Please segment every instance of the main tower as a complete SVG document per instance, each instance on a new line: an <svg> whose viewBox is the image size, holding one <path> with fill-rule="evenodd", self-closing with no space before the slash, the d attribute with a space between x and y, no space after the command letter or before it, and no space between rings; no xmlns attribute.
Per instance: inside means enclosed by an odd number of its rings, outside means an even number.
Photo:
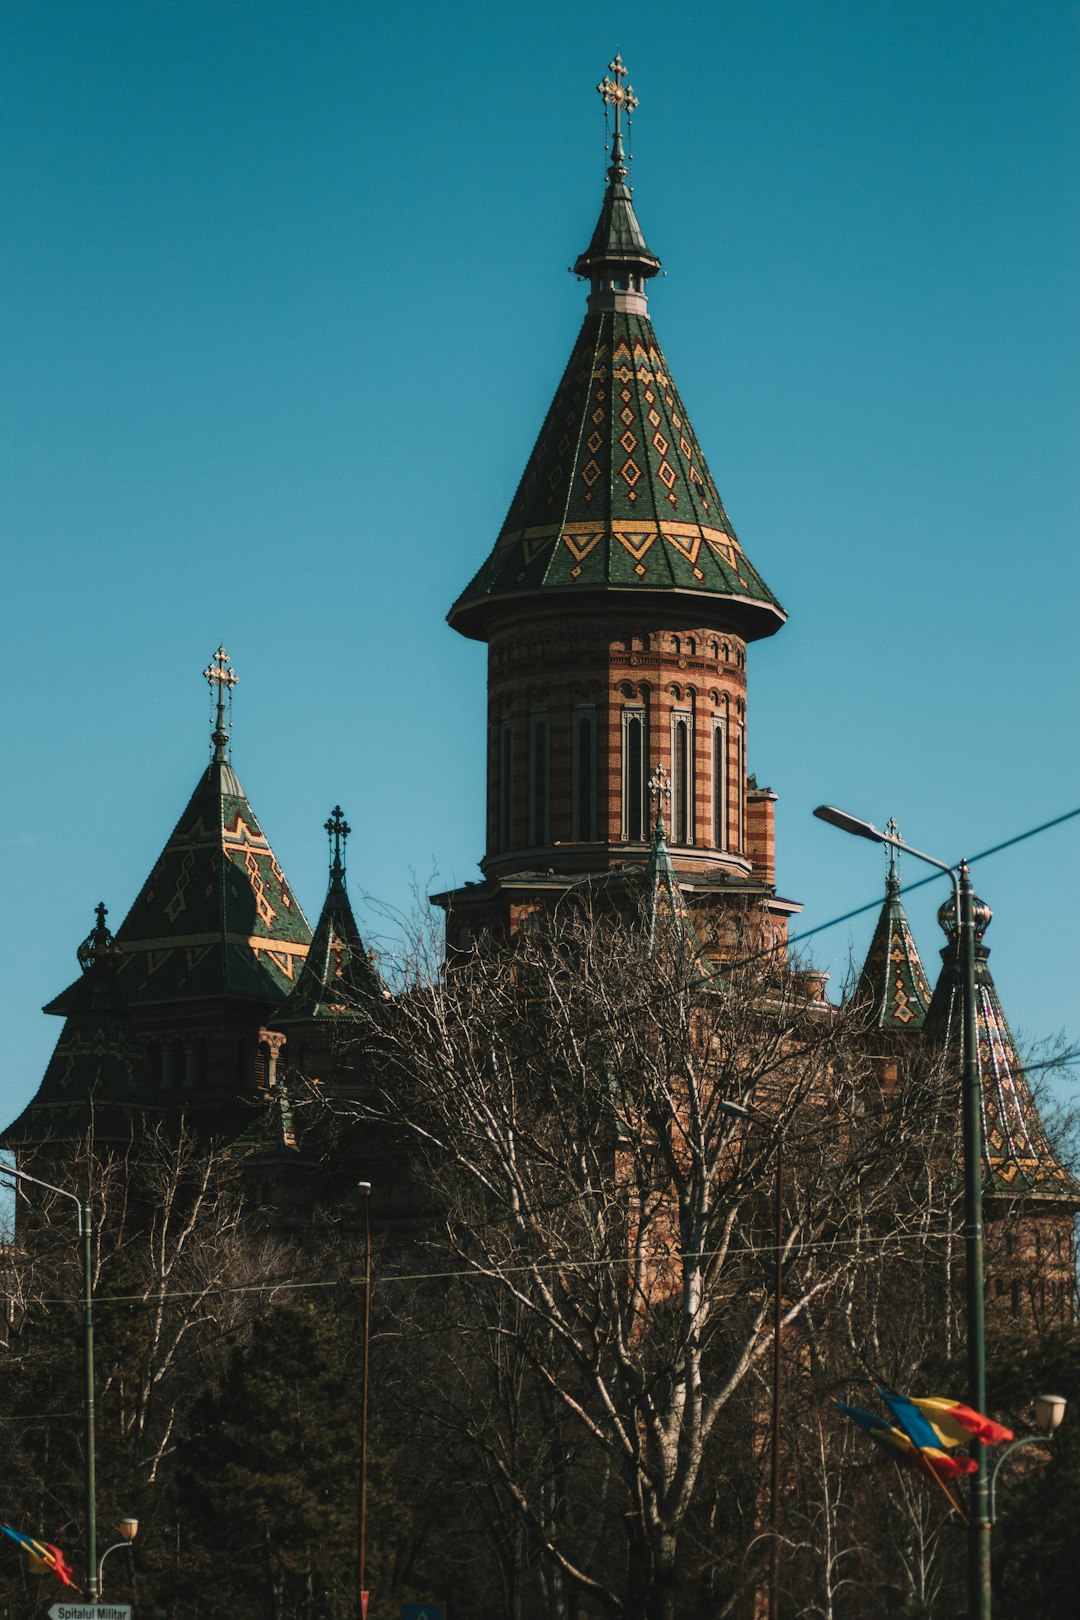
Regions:
<svg viewBox="0 0 1080 1620"><path fill-rule="evenodd" d="M763 904L781 934L792 905L774 895L773 794L747 775L747 645L778 631L786 615L739 544L647 314L647 285L660 269L635 215L623 137L636 100L618 56L597 89L613 114L611 157L599 219L573 270L589 284L586 318L493 550L447 615L453 628L488 645L487 842L481 881L434 898L448 912L448 943L460 948L481 928L512 932L527 913L590 881L617 898L639 882L650 855L649 775L660 764L670 776L669 854L699 932L721 952L718 916L744 903Z"/></svg>

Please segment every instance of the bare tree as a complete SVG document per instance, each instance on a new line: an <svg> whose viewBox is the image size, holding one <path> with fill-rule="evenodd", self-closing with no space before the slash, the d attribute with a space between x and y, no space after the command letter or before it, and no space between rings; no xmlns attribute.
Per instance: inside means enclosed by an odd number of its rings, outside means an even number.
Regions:
<svg viewBox="0 0 1080 1620"><path fill-rule="evenodd" d="M651 951L642 930L579 913L557 924L521 931L510 948L482 947L441 971L430 942L409 963L403 987L381 1017L366 1096L348 1105L367 1121L393 1125L415 1144L416 1169L442 1215L439 1244L459 1302L459 1334L446 1336L446 1354L459 1360L460 1429L544 1557L549 1612L572 1614L580 1601L613 1616L669 1620L680 1579L679 1542L723 1413L741 1405L745 1433L760 1428L760 1372L772 1342L774 1250L771 1197L779 1141L785 1145L782 1319L793 1330L814 1305L842 1304L846 1284L919 1239L936 1189L913 1169L912 1147L926 1098L902 1083L882 1100L850 1019L816 997L773 951L752 953L744 966L706 973L690 946ZM482 1379L506 1401L508 1359L514 1363L515 1418L468 1397ZM754 1123L731 1116L731 1103L752 1109Z"/></svg>

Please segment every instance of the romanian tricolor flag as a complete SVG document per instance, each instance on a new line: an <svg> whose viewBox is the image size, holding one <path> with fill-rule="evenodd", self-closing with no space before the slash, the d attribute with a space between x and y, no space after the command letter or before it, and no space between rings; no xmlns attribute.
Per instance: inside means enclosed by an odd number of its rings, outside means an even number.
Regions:
<svg viewBox="0 0 1080 1620"><path fill-rule="evenodd" d="M922 1474L929 1473L942 1482L976 1471L977 1463L971 1458L952 1458L931 1433L928 1444L918 1443L901 1428L895 1427L881 1418L837 1401L836 1406L869 1435L880 1448L896 1462L906 1464Z"/></svg>
<svg viewBox="0 0 1080 1620"><path fill-rule="evenodd" d="M36 1540L4 1524L0 1524L0 1531L18 1545L28 1557L31 1567L39 1572L52 1572L63 1586L75 1587L71 1571L61 1550L56 1546Z"/></svg>
<svg viewBox="0 0 1080 1620"><path fill-rule="evenodd" d="M984 1444L1008 1442L1014 1438L1013 1431L980 1414L964 1404L944 1398L932 1397L921 1398L911 1397L911 1403L927 1420L936 1433L939 1443L949 1448L974 1441Z"/></svg>

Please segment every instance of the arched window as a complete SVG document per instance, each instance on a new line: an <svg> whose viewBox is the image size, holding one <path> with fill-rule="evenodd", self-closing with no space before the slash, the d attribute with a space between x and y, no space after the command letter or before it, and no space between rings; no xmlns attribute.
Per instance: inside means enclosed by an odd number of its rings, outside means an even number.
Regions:
<svg viewBox="0 0 1080 1620"><path fill-rule="evenodd" d="M622 710L622 768L623 838L629 841L642 841L647 823L646 798L646 762L647 758L646 715L644 707L627 708Z"/></svg>
<svg viewBox="0 0 1080 1620"><path fill-rule="evenodd" d="M585 706L574 709L572 721L573 753L572 766L572 837L582 841L594 840L597 836L596 745L597 725L595 708Z"/></svg>
<svg viewBox="0 0 1080 1620"><path fill-rule="evenodd" d="M676 844L687 845L693 842L693 809L694 787L693 756L693 723L691 712L674 710L671 714L671 781L672 839Z"/></svg>
<svg viewBox="0 0 1080 1620"><path fill-rule="evenodd" d="M723 721L718 717L714 717L712 731L711 791L712 803L712 841L715 848L723 850L727 848L728 839L727 818L727 760L726 729Z"/></svg>
<svg viewBox="0 0 1080 1620"><path fill-rule="evenodd" d="M529 745L529 844L534 846L547 843L549 835L549 725L547 714L536 714L530 717Z"/></svg>

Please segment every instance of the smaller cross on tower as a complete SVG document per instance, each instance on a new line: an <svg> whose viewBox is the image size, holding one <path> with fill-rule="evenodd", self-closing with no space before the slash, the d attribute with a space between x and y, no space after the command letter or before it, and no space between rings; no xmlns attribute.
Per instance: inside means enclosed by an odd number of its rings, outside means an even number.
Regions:
<svg viewBox="0 0 1080 1620"><path fill-rule="evenodd" d="M340 877L344 874L343 853L345 841L350 834L351 830L345 819L340 805L336 805L324 827L331 841L332 853L331 873Z"/></svg>
<svg viewBox="0 0 1080 1620"><path fill-rule="evenodd" d="M658 762L648 781L648 785L653 811L654 831L663 833L664 829L663 806L665 801L670 801L671 795L669 775L662 764Z"/></svg>
<svg viewBox="0 0 1080 1620"><path fill-rule="evenodd" d="M899 887L898 865L899 853L895 845L887 845L887 884L891 892L897 892ZM895 838L899 836L898 826L894 818L890 818L886 826L886 833Z"/></svg>
<svg viewBox="0 0 1080 1620"><path fill-rule="evenodd" d="M616 144L619 143L621 131L620 122L624 108L629 120L639 103L630 84L623 85L622 81L628 74L621 60L621 55L617 55L609 64L609 71L614 78L605 78L598 84L597 89L606 105L614 108L614 131Z"/></svg>
<svg viewBox="0 0 1080 1620"><path fill-rule="evenodd" d="M226 760L225 750L230 736L225 728L225 701L227 693L230 700L233 689L238 682L238 678L228 661L228 655L222 644L218 649L211 662L203 673L212 695L216 692L216 724L211 738L215 746L214 759L217 763Z"/></svg>

